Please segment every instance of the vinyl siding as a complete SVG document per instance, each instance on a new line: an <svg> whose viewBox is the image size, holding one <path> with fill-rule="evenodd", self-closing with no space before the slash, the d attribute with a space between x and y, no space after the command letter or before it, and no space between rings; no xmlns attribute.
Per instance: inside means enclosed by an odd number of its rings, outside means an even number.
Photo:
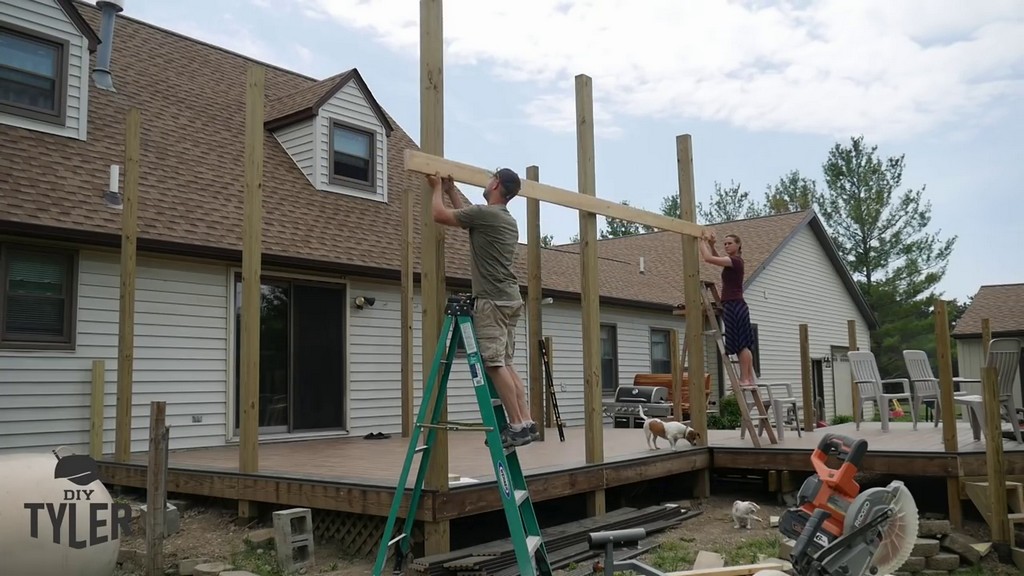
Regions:
<svg viewBox="0 0 1024 576"><path fill-rule="evenodd" d="M147 450L149 402L157 400L167 401L167 423L172 428L170 446L176 448L216 445L224 442L226 395L227 296L225 267L140 257L137 263L132 438L132 451ZM82 251L79 264L77 350L53 352L0 350L0 451L50 449L64 445L81 452L88 451L92 360L105 360L106 375L104 452L113 451L117 372L120 283L118 254Z"/></svg>
<svg viewBox="0 0 1024 576"><path fill-rule="evenodd" d="M70 42L70 52L67 56L68 68L67 92L65 97L66 117L64 126L0 112L0 123L82 140L86 140L89 66L88 46L86 40L55 0L0 0L0 27L6 23Z"/></svg>
<svg viewBox="0 0 1024 576"><path fill-rule="evenodd" d="M387 180L387 140L384 129L357 83L353 81L347 84L340 90L322 107L316 120L317 162L318 189L347 194L386 202ZM376 146L375 179L375 191L371 193L357 188L329 184L332 153L330 146L331 120L336 120L374 133Z"/></svg>
<svg viewBox="0 0 1024 576"><path fill-rule="evenodd" d="M314 120L311 119L275 130L274 135L309 181L315 185L316 177L314 172L315 164L315 153Z"/></svg>
<svg viewBox="0 0 1024 576"><path fill-rule="evenodd" d="M957 360L959 376L966 378L981 378L981 368L985 363L981 338L971 338L969 339L959 339L955 340L957 348ZM1018 406L1022 406L1022 396L1020 376L1019 370L1013 386L1015 400ZM981 393L980 384L964 384L962 388L978 394Z"/></svg>
<svg viewBox="0 0 1024 576"><path fill-rule="evenodd" d="M847 320L856 319L858 344L870 342L867 324L810 227L803 227L744 292L752 322L758 325L760 352L760 380L768 382L791 382L797 397L802 398L799 329L801 323L808 324L810 355L812 359L831 355L831 346L848 347ZM835 393L832 384L832 370L850 370L847 362L834 362L831 369L823 368L826 417L831 418L836 414ZM850 413L850 407L841 406L840 413Z"/></svg>

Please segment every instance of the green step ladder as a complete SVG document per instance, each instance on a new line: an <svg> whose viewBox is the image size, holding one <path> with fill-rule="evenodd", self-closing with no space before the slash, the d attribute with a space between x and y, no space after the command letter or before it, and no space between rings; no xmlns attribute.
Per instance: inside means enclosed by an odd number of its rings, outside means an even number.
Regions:
<svg viewBox="0 0 1024 576"><path fill-rule="evenodd" d="M457 295L448 298L444 320L433 364L423 394L415 425L412 431L408 450L375 563L373 576L382 576L390 548L397 543L393 574L403 574L404 560L411 553L413 527L437 429L445 429L450 431L475 430L485 432L499 492L501 496L520 576L551 576L552 572L540 529L515 447L503 447L500 431L507 423L505 412L491 380L486 373L478 347L472 315L473 301L469 295ZM464 424L440 421L441 408L446 398L448 380L460 341L464 343L468 364L482 419L482 424ZM393 537L400 506L414 458L417 453L421 455L414 489L401 533ZM436 386L437 392L429 422L424 422ZM422 429L427 429L424 443L419 445Z"/></svg>

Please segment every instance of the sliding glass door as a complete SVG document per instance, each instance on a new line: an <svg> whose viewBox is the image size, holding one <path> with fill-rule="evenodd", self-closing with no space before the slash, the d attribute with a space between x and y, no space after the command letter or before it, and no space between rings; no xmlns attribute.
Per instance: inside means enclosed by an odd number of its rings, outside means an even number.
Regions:
<svg viewBox="0 0 1024 576"><path fill-rule="evenodd" d="M321 283L264 276L261 283L260 330L259 409L259 428L261 434L340 429L345 428L345 309L347 297L344 285ZM235 276L234 410L236 434L240 423L241 341L241 310L242 288L240 275Z"/></svg>

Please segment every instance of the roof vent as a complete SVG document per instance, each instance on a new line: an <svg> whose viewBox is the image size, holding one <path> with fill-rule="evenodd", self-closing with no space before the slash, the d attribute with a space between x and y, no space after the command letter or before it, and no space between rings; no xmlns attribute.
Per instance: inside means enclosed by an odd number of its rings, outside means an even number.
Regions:
<svg viewBox="0 0 1024 576"><path fill-rule="evenodd" d="M105 90L114 91L112 76L109 70L111 61L114 26L116 14L124 11L124 0L97 0L96 5L102 12L102 17L100 35L100 43L95 66L92 71L93 79L96 86Z"/></svg>
<svg viewBox="0 0 1024 576"><path fill-rule="evenodd" d="M645 259L642 255L639 260L639 270L641 274L645 274Z"/></svg>

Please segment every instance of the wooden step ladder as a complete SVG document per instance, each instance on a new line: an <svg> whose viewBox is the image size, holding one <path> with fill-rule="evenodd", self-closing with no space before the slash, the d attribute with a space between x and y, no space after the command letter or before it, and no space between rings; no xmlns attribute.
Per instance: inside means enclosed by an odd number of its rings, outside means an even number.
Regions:
<svg viewBox="0 0 1024 576"><path fill-rule="evenodd" d="M755 419L762 431L766 433L771 444L779 444L774 431L769 422L769 415L760 394L760 389L756 384L752 386L740 386L739 381L739 376L727 353L722 333L714 311L716 307L720 308L721 304L716 285L712 282L703 281L701 291L702 306L707 320L712 328L703 332L704 335L714 335L724 366L741 413L742 423L742 429L748 432L756 449L761 447L760 435L754 424ZM684 337L682 360L686 359L687 342ZM752 415L750 409L752 405L756 413Z"/></svg>

